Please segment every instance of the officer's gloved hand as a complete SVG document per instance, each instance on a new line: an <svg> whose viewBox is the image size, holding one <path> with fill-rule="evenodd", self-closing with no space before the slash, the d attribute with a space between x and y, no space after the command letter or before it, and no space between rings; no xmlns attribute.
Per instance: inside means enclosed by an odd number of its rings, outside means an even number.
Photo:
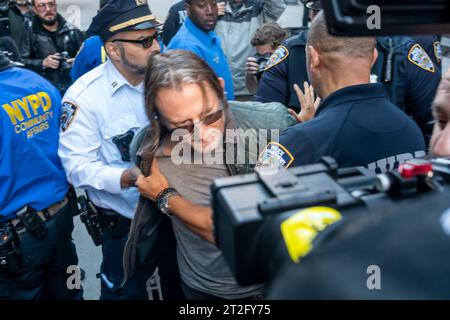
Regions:
<svg viewBox="0 0 450 320"><path fill-rule="evenodd" d="M315 96L314 90L313 86L308 84L308 82L304 82L304 93L297 84L294 85L294 89L298 97L300 104L300 113L297 114L294 110L290 109L288 110L291 115L295 118L298 123L305 122L312 119L315 115L318 108L321 102L321 98Z"/></svg>

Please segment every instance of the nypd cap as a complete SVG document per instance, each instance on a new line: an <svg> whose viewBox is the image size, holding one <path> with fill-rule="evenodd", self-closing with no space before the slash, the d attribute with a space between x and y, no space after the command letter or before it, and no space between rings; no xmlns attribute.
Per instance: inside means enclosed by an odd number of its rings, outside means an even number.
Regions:
<svg viewBox="0 0 450 320"><path fill-rule="evenodd" d="M115 34L125 31L136 30L141 30L153 28L161 26L161 24L152 13L148 5L146 0L111 0L106 6L102 8L94 18L87 32L90 35L99 35L101 39L104 43Z"/></svg>

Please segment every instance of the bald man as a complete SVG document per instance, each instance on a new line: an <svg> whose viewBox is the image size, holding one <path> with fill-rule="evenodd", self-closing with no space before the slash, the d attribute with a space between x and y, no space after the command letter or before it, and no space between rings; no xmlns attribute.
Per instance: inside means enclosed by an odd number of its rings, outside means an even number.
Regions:
<svg viewBox="0 0 450 320"><path fill-rule="evenodd" d="M270 143L260 158L260 164L287 168L319 162L323 156L333 156L341 167L364 166L377 173L391 169L408 159L425 155L425 143L419 127L404 112L392 105L382 85L370 83L371 68L377 58L376 43L374 38L333 37L327 31L325 17L321 12L312 23L307 45L307 71L313 87L322 101L315 112L313 119L309 120L301 114L297 117L300 123L286 130L280 137L280 141ZM302 103L302 113L314 107L303 104L314 104L312 90L306 90L306 96L300 94Z"/></svg>

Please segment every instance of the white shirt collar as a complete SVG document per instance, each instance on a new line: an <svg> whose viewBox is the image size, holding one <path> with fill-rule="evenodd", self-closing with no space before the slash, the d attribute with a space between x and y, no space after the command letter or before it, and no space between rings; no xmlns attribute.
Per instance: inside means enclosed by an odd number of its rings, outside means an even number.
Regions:
<svg viewBox="0 0 450 320"><path fill-rule="evenodd" d="M124 86L128 86L128 87L137 91L143 94L144 92L144 88L143 81L136 86L131 85L119 71L110 60L109 60L105 62L105 66L106 74L108 81L108 85L110 89L111 95L111 96L115 94L118 90Z"/></svg>

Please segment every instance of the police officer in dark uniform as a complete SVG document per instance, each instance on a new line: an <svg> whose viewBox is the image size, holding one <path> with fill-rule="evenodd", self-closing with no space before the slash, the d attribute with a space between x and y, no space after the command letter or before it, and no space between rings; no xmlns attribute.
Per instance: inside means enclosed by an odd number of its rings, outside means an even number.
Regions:
<svg viewBox="0 0 450 320"><path fill-rule="evenodd" d="M265 103L272 102L279 102L291 108L297 112L300 112L300 104L296 93L293 88L294 84L302 85L305 81L309 81L307 76L306 67L306 63L305 48L308 36L307 29L288 39L285 44L279 47L272 56L268 62L262 77L259 83L258 89L254 99L256 101ZM309 2L305 2L306 6L311 12L312 17L315 17L322 9L320 2Z"/></svg>
<svg viewBox="0 0 450 320"><path fill-rule="evenodd" d="M377 48L379 52L379 58L373 68L372 73L376 76L372 79L384 84L388 92L392 103L401 108L416 121L425 137L427 144L431 136L433 127L433 119L431 109L431 104L436 92L441 76L439 69L431 60L423 47L409 37L378 37L377 42ZM305 82L309 82L306 67L305 47L308 36L308 30L287 40L286 45L279 48L271 58L262 77L254 101L265 102L279 102L298 112L300 108L300 103L293 87L294 83L301 85ZM317 13L322 9L320 1L309 1L308 6Z"/></svg>
<svg viewBox="0 0 450 320"><path fill-rule="evenodd" d="M58 144L59 121L61 112L61 99L57 90L47 81L33 72L12 66L3 54L0 54L0 85L2 92L0 99L0 299L64 299L82 299L82 290L80 284L80 272L77 267L78 259L71 235L73 228L73 213L67 196L68 186L64 172L57 154Z"/></svg>
<svg viewBox="0 0 450 320"><path fill-rule="evenodd" d="M376 57L375 38L337 38L328 34L324 16L321 12L313 21L308 40L308 73L311 77L312 84L324 101L320 104L314 119L296 125L286 130L280 137L280 141L269 144L261 156L260 163L264 165L272 165L284 167L297 166L319 162L323 156L333 156L341 167L358 166L366 166L374 172L380 172L392 168L407 159L425 155L425 145L423 137L418 127L407 115L390 103L382 84L370 84L370 68ZM331 56L326 49L332 43L335 48ZM351 62L353 68L347 68Z"/></svg>
<svg viewBox="0 0 450 320"><path fill-rule="evenodd" d="M423 48L427 51L428 56L430 57L441 72L442 72L442 54L441 41L441 37L437 35L417 35L412 37L415 42L419 44Z"/></svg>
<svg viewBox="0 0 450 320"><path fill-rule="evenodd" d="M432 134L434 122L431 107L432 102L434 98L441 79L441 75L439 67L433 63L432 59L421 45L409 37L377 37L377 49L379 53L379 57L373 67L372 72L377 78L377 82L382 83L385 87L393 104L399 107L407 113L419 125L425 138L426 143L428 144Z"/></svg>

